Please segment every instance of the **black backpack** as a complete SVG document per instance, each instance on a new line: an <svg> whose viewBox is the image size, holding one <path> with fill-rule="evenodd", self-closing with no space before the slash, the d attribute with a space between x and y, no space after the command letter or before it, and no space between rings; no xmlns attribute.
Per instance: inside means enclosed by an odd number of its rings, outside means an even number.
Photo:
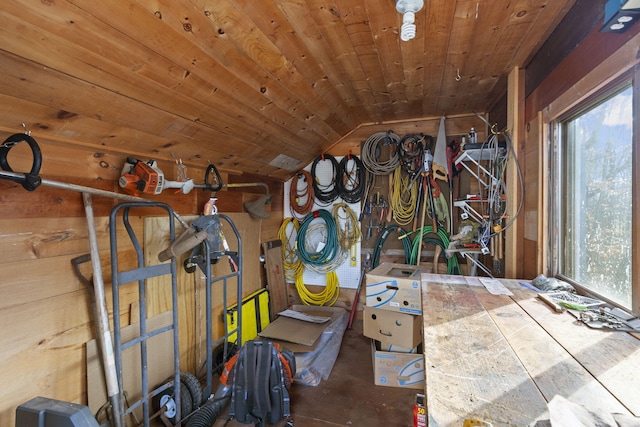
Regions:
<svg viewBox="0 0 640 427"><path fill-rule="evenodd" d="M296 368L294 354L290 350L280 349L279 345L270 341L252 340L246 342L237 355L231 374L233 380L230 416L242 423L251 423L255 425L264 426L276 423L283 418L290 416L290 399L288 390L292 383ZM233 359L229 361L233 363Z"/></svg>

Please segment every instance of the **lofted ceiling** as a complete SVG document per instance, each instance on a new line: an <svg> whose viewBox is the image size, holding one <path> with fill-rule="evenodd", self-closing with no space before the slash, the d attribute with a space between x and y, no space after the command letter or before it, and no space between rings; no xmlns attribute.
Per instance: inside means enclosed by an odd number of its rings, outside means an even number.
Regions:
<svg viewBox="0 0 640 427"><path fill-rule="evenodd" d="M3 0L0 8L0 132L4 135L17 132L25 122L33 133L47 141L140 156L170 159L175 155L191 166L214 163L222 170L243 172L284 179L356 128L374 123L389 123L427 117L487 111L506 92L506 76L515 67L525 66L576 0L427 0L423 9L416 14L417 38L403 43L398 34L402 20L393 0L92 0Z"/></svg>

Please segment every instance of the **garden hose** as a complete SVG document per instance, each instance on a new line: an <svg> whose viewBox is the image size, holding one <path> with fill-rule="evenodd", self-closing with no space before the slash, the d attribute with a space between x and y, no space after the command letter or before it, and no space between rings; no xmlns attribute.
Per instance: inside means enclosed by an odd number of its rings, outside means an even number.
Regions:
<svg viewBox="0 0 640 427"><path fill-rule="evenodd" d="M326 284L321 292L315 293L312 292L305 286L303 278L304 272L304 266L296 277L295 282L296 289L301 300L306 305L325 305L332 306L338 299L340 289L338 277L336 272L332 271L326 274Z"/></svg>
<svg viewBox="0 0 640 427"><path fill-rule="evenodd" d="M298 257L305 266L321 274L334 270L344 261L344 254L340 247L338 240L337 227L335 220L329 211L323 209L319 209L306 216L300 225L296 240L296 245ZM317 219L324 221L324 226L316 221L315 227L310 224Z"/></svg>
<svg viewBox="0 0 640 427"><path fill-rule="evenodd" d="M375 268L379 265L380 259L381 254L383 246L386 240L391 233L395 231L401 236L407 235L404 229L397 225L392 225L387 227L386 227L378 237L375 244L372 258L372 262L371 269ZM403 237L402 242L405 255L405 259L404 263L409 265L411 250L411 244L409 240Z"/></svg>
<svg viewBox="0 0 640 427"><path fill-rule="evenodd" d="M417 261L419 245L423 242L427 244L433 244L441 247L444 253L449 245L449 238L447 232L439 226L436 233L437 237L425 237L433 233L433 226L427 225L422 228L422 232L418 231L419 236L415 237L411 244L411 254L409 264L416 265L418 260ZM454 255L447 259L447 274L460 274L460 269L457 257Z"/></svg>

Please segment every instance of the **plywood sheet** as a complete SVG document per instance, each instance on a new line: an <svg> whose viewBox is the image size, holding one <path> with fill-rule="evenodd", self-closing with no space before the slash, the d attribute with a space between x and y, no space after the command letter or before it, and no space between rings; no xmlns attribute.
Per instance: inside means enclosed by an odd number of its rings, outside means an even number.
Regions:
<svg viewBox="0 0 640 427"><path fill-rule="evenodd" d="M469 286L457 284L444 284L436 286L423 285L423 309L426 382L426 391L432 425L461 425L465 418L489 420L496 425L529 425L531 413L545 413L546 402L517 356Z"/></svg>
<svg viewBox="0 0 640 427"><path fill-rule="evenodd" d="M181 369L194 372L200 368L206 357L205 349L206 345L205 276L199 268L192 274L187 274L182 267L187 252L176 259L178 265L180 353ZM262 288L259 239L261 222L253 219L246 213L227 213L226 215L237 229L242 242L242 295L246 296ZM145 221L145 261L149 266L158 263L157 254L169 246L168 217L147 217ZM171 296L168 284L169 276L147 280L148 292L147 304L150 316L169 310L171 306ZM225 292L222 281L218 281L212 285L212 340L216 340L224 335L223 315L224 311L223 299ZM238 243L230 224L221 218L221 225L231 251L238 251ZM230 273L230 266L225 258L212 265L213 280L224 277ZM237 302L237 278L231 277L226 282L227 306ZM198 216L188 216L184 219L189 223ZM177 224L176 237L184 230Z"/></svg>
<svg viewBox="0 0 640 427"><path fill-rule="evenodd" d="M522 307L514 303L505 304L501 300L479 289L476 294L494 322L531 376L548 402L556 395L560 395L569 399L573 402L584 406L592 410L600 410L610 413L628 413L627 409L615 398L606 389L597 379L577 361L551 336L532 319ZM531 299L536 297L532 294Z"/></svg>
<svg viewBox="0 0 640 427"><path fill-rule="evenodd" d="M640 347L638 339L629 334L622 332L609 332L589 328L577 322L574 317L567 313L556 313L540 300L536 298L531 298L529 292L517 289L512 286L517 303L555 340L567 351L595 378L635 416L640 416L640 389L636 387L629 387L630 384L640 384L640 373L637 368L640 364Z"/></svg>
<svg viewBox="0 0 640 427"><path fill-rule="evenodd" d="M270 314L272 319L275 319L278 313L288 308L289 306L287 287L285 280L282 250L282 243L279 240L267 242L262 244L263 251L265 258L265 267L267 275L267 286L270 296Z"/></svg>

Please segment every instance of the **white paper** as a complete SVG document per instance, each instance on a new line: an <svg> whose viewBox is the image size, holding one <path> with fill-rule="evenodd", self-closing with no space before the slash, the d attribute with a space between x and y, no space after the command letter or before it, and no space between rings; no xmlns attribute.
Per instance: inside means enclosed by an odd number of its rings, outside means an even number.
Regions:
<svg viewBox="0 0 640 427"><path fill-rule="evenodd" d="M309 315L309 314L304 313L289 309L279 312L279 315L296 319L313 323L324 323L330 320L330 317Z"/></svg>
<svg viewBox="0 0 640 427"><path fill-rule="evenodd" d="M479 278L480 281L491 294L498 295L506 295L510 296L514 294L502 284L499 280L495 279L483 278Z"/></svg>

